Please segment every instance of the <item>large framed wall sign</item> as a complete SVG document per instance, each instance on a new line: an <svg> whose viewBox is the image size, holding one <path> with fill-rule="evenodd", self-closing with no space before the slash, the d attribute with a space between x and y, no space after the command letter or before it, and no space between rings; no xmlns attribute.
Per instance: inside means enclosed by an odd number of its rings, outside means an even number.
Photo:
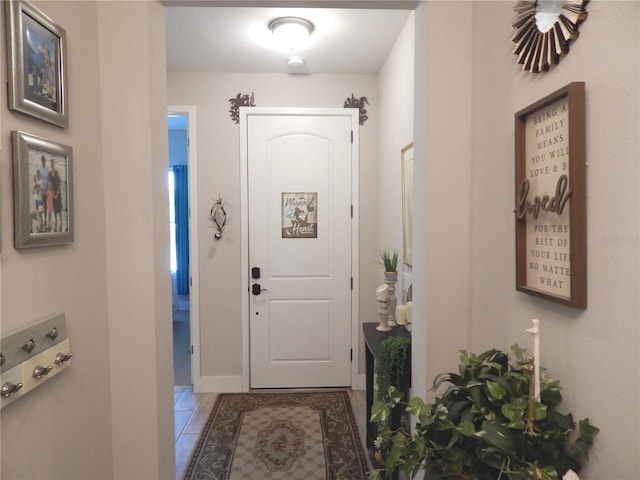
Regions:
<svg viewBox="0 0 640 480"><path fill-rule="evenodd" d="M587 307L586 179L585 112L585 82L573 82L520 111L515 114L515 145L516 157L515 180L516 206L516 290L534 295L569 306L583 309Z"/></svg>

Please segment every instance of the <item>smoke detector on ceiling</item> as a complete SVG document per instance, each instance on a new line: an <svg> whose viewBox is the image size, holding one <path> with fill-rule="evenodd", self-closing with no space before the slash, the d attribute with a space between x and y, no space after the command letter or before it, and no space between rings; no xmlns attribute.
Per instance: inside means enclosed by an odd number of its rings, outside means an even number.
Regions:
<svg viewBox="0 0 640 480"><path fill-rule="evenodd" d="M303 57L298 55L290 55L288 58L287 62L290 67L297 68L303 67L305 65L305 61Z"/></svg>

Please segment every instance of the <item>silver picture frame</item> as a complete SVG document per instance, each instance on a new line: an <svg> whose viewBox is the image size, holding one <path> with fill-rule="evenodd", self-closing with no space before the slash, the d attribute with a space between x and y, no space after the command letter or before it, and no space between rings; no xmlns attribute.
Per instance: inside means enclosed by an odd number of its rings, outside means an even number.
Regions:
<svg viewBox="0 0 640 480"><path fill-rule="evenodd" d="M66 31L46 15L26 1L5 1L8 60L8 105L10 109L29 115L63 128L68 128L68 117L66 81Z"/></svg>
<svg viewBox="0 0 640 480"><path fill-rule="evenodd" d="M73 166L73 152L71 147L57 143L20 131L12 131L14 196L14 245L17 249L66 244L74 241Z"/></svg>

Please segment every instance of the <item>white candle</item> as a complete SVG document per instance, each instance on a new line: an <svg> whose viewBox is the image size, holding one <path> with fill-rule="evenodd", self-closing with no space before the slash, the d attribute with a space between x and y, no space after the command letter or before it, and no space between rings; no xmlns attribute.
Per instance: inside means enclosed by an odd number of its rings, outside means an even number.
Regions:
<svg viewBox="0 0 640 480"><path fill-rule="evenodd" d="M540 401L540 334L539 319L532 319L533 327L527 330L527 332L533 335L534 353L534 397L536 401Z"/></svg>
<svg viewBox="0 0 640 480"><path fill-rule="evenodd" d="M406 317L407 323L411 324L412 322L412 302L407 302L406 307Z"/></svg>
<svg viewBox="0 0 640 480"><path fill-rule="evenodd" d="M396 323L399 325L406 325L407 323L407 306L405 305L397 305L396 308Z"/></svg>

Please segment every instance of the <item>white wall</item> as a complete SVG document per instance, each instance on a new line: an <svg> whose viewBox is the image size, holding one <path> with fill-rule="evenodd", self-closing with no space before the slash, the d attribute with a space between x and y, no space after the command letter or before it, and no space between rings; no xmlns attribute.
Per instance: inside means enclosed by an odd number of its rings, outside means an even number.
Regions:
<svg viewBox="0 0 640 480"><path fill-rule="evenodd" d="M416 10L415 142L414 165L414 280L413 299L414 305L412 362L414 367L412 382L413 391L418 395L429 398L434 394L428 391L436 374L455 368L459 349L469 347L469 322L470 200L471 150L472 127L471 122L471 87L472 83L471 56L472 11L468 2L426 2Z"/></svg>
<svg viewBox="0 0 640 480"><path fill-rule="evenodd" d="M457 369L457 349L485 350L492 347L506 349L515 342L530 347L531 339L525 332L533 317L541 319L541 359L549 374L562 382L564 400L561 408L572 412L575 418L589 417L601 430L581 477L587 480L637 480L640 469L640 418L636 407L640 402L640 386L638 378L640 325L639 318L640 258L639 146L640 6L637 2L589 2L589 15L568 55L552 71L535 75L521 70L512 52L510 25L513 14L511 2L429 2L416 12L416 58L426 58L424 65L416 64L416 132L426 132L425 136L416 135L416 178L420 176L426 188L415 195L427 208L416 212L416 241L427 247L425 252L416 251L414 293L416 306L425 316L425 326L414 325L414 344L420 340L427 352L419 354L420 364L426 365L425 388L435 373ZM582 312L515 291L514 204L514 113L572 81L586 81L588 233L588 308ZM444 328L447 321L456 321L456 329ZM432 358L432 352L442 352L445 358Z"/></svg>
<svg viewBox="0 0 640 480"><path fill-rule="evenodd" d="M98 2L100 72L105 194L106 250L111 380L113 478L142 479L175 477L174 454L172 334L171 317L171 288L169 262L169 207L167 177L168 165L167 108L165 72L164 6L156 2Z"/></svg>
<svg viewBox="0 0 640 480"><path fill-rule="evenodd" d="M413 141L414 101L414 34L414 16L412 12L378 74L379 94L379 179L378 188L381 193L378 197L378 233L377 237L379 251L386 249L397 250L402 258L403 253L402 216L401 150ZM399 269L399 280L396 292L398 304L402 303L402 292L409 287L403 284L402 272L410 274L411 268L401 262ZM365 298L370 299L371 295L364 292Z"/></svg>
<svg viewBox="0 0 640 480"><path fill-rule="evenodd" d="M66 29L67 36L69 111L69 129L61 129L31 117L7 110L6 88L1 89L1 104L2 256L2 336L57 313L64 312L73 356L70 367L42 386L2 409L2 479L104 479L112 477L111 417L108 312L106 285L106 254L103 167L99 88L100 80L96 59L98 49L96 4L91 2L38 2L34 4ZM71 245L17 250L13 246L12 152L10 138L10 130L21 130L73 147L75 218L75 242ZM6 48L1 48L2 85L6 83Z"/></svg>
<svg viewBox="0 0 640 480"><path fill-rule="evenodd" d="M510 49L511 2L428 2L416 11L415 166L416 190L415 236L414 289L414 390L425 393L435 373L456 369L458 348L485 349L530 341L524 331L533 316L542 319L542 364L564 385L565 407L579 417L589 416L601 429L582 479L636 480L640 469L638 349L639 328L639 116L640 3L632 2L591 2L588 7L590 14L568 56L551 72L534 76L520 70ZM66 131L2 108L2 329L3 335L59 311L66 311L74 358L71 368L2 411L2 478L172 478L173 438L171 422L170 297L167 254L165 192L160 176L166 177L166 127L162 67L164 46L161 6L152 3L37 2L38 6L67 28L71 125ZM201 171L199 210L205 212L218 193L229 199L230 231L216 246L205 218L201 219L201 286L216 294L202 301L206 338L214 347L204 366L209 376L241 373L239 306L227 307L238 294L239 234L232 216L238 213L237 127L229 120L227 99L239 92L255 92L258 106L339 106L350 93L370 98L370 118L361 131L361 312L363 321L375 316L375 307L366 295L379 282L378 243L363 241L380 235L374 211L378 204L378 85L374 76L334 78L203 74L170 79L169 104L198 104ZM584 311L570 309L514 291L513 178L513 116L516 111L573 80L587 81L589 308ZM12 248L11 160L8 139L12 129L22 129L75 147L76 240L73 245L18 251ZM123 176L131 168L140 178L143 194ZM122 70L136 80L124 83ZM99 50L100 71L94 61ZM49 278L59 278L53 289ZM6 81L5 61L0 68Z"/></svg>
<svg viewBox="0 0 640 480"><path fill-rule="evenodd" d="M376 75L308 75L188 73L170 72L168 76L168 97L170 105L196 105L197 115L198 198L200 250L193 258L198 260L200 291L209 293L200 296L200 331L201 375L208 378L208 384L224 388L230 378L235 386L242 374L242 331L241 327L240 212L239 126L231 120L229 99L240 93L255 94L255 105L262 107L342 107L346 99L353 93L356 97L367 96L369 103L367 107L369 119L360 128L360 237L363 241L360 247L360 315L362 320L375 321L376 305L370 298L380 278L379 268L376 262L378 244L369 240L377 237L376 210L378 203L378 155L377 142L379 115L377 94L378 88ZM222 239L218 241L213 239L214 231L208 217L212 202L219 194L223 197L228 216L227 227Z"/></svg>
<svg viewBox="0 0 640 480"><path fill-rule="evenodd" d="M156 2L36 2L43 11L66 29L70 128L61 129L7 109L4 88L1 95L2 158L2 336L58 312L65 312L73 357L70 368L2 410L2 479L175 479L171 337L171 299L168 260L168 229L166 103L163 6ZM75 243L63 246L16 251L13 246L10 130L20 129L73 147L75 222ZM6 82L5 52L2 48L2 83Z"/></svg>
<svg viewBox="0 0 640 480"><path fill-rule="evenodd" d="M564 388L563 407L579 418L589 417L601 430L584 476L588 479L637 479L640 474L640 416L637 408L616 408L619 398L627 405L640 405L640 379L636 373L640 360L639 288L640 284L639 123L640 113L640 5L636 2L589 2L589 15L569 53L552 72L538 75L522 72L505 45L497 25L507 25L513 13L502 2L486 3L475 9L474 48L474 105L472 213L472 346L480 350L490 346L508 347L510 341L531 347L530 337L524 332L534 317L541 320L541 360L551 376L559 379ZM514 219L511 213L514 195L514 169L513 113L572 81L586 81L588 265L588 308L583 311L561 306L514 291Z"/></svg>

